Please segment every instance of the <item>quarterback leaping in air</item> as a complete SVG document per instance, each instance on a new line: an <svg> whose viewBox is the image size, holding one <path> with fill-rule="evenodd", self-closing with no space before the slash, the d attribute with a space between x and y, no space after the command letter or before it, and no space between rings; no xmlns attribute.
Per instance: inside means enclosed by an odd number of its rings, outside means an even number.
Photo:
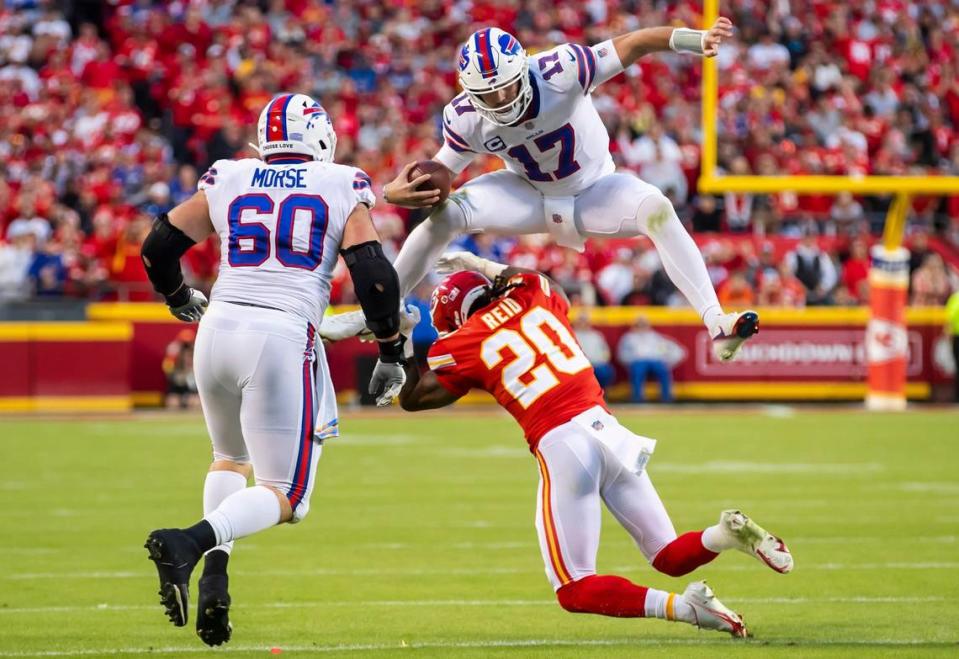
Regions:
<svg viewBox="0 0 959 659"><path fill-rule="evenodd" d="M503 160L506 169L478 176L464 184L410 233L395 262L404 296L419 283L455 237L463 233L491 233L501 235L551 233L557 243L582 251L586 237L649 237L656 247L668 275L701 316L721 360L733 359L741 343L759 330L756 312L723 313L698 247L683 226L668 199L658 189L627 172L617 172L610 153L608 133L592 102L591 91L647 54L670 50L714 57L722 41L732 36L732 23L722 17L708 30L662 27L640 29L592 46L565 44L529 57L515 37L495 27L476 31L461 47L458 63L459 81L464 90L444 108L442 120L443 144L434 159L458 175L478 153L495 155ZM405 207L427 207L438 203L438 191L416 191L426 177L408 181L412 163L384 188L385 201ZM319 334L333 341L355 335L365 330L361 311L325 318Z"/></svg>
<svg viewBox="0 0 959 659"><path fill-rule="evenodd" d="M609 414L593 369L576 340L568 320L569 305L561 289L542 274L491 262L468 253L455 253L441 258L440 269L456 270L437 287L431 297L431 319L440 336L429 351L429 371L421 376L413 359L406 362L407 378L399 397L402 408L412 411L448 406L473 388L487 390L521 425L540 472L535 523L546 571L561 606L568 611L620 617L652 617L678 621L739 636L748 635L741 617L721 603L704 581L692 582L681 595L640 586L616 575L596 575L596 557L599 544L601 501L627 531L654 569L672 576L682 576L713 560L720 551L735 549L745 552L780 574L793 570L793 559L785 544L737 510L724 510L717 525L678 536L645 468L656 442L633 434Z"/></svg>

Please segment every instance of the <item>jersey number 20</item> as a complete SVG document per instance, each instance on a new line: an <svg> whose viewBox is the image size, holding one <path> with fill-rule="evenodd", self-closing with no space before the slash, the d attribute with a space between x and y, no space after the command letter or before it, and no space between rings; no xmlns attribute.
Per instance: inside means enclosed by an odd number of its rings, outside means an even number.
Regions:
<svg viewBox="0 0 959 659"><path fill-rule="evenodd" d="M328 208L326 202L318 195L292 194L285 198L276 209L275 235L271 237L271 231L264 223L255 221L244 221L243 215L274 215L274 201L269 195L261 193L250 193L237 197L230 205L228 211L229 239L228 244L228 263L234 267L254 267L263 264L270 256L274 242L276 259L284 266L315 271L322 259L323 242L328 221ZM298 218L302 223L309 218L308 245L306 250L294 248L294 223Z"/></svg>
<svg viewBox="0 0 959 659"><path fill-rule="evenodd" d="M525 409L547 392L560 384L558 374L574 375L592 366L578 344L564 324L553 313L538 305L525 314L520 321L520 331L508 328L502 328L484 340L481 346L481 358L488 369L493 370L503 359L503 351L508 348L516 357L503 367L501 378L503 386L516 400ZM548 362L534 367L537 352L546 357ZM549 328L559 341L558 344L543 328Z"/></svg>

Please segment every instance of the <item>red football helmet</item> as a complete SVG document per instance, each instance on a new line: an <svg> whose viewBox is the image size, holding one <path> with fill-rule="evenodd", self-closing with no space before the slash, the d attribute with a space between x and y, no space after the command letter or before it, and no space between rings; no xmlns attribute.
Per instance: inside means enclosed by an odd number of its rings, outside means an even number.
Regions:
<svg viewBox="0 0 959 659"><path fill-rule="evenodd" d="M471 305L491 286L491 282L483 275L473 271L464 271L453 272L443 280L434 290L431 297L430 310L432 323L441 336L457 329L465 323Z"/></svg>

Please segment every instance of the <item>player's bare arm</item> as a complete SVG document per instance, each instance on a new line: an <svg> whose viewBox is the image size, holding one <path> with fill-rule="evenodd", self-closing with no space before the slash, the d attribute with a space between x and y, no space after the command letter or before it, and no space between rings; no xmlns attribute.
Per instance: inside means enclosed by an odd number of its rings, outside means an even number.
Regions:
<svg viewBox="0 0 959 659"><path fill-rule="evenodd" d="M614 38L613 44L624 67L628 67L647 54L666 51L689 52L713 58L718 52L719 46L724 40L733 37L733 26L731 20L721 16L709 30L695 30L684 28L662 27L643 28Z"/></svg>
<svg viewBox="0 0 959 659"><path fill-rule="evenodd" d="M429 174L423 174L410 180L409 175L416 163L412 162L404 166L393 181L386 184L383 189L383 198L388 203L407 208L420 208L433 206L440 201L440 190L435 188L427 190L417 190L418 187L430 179Z"/></svg>
<svg viewBox="0 0 959 659"><path fill-rule="evenodd" d="M412 412L446 407L461 397L446 389L438 380L434 372L428 371L421 375L415 360L409 360L406 366L406 382L400 392L399 397L400 406L405 410Z"/></svg>
<svg viewBox="0 0 959 659"><path fill-rule="evenodd" d="M401 298L398 278L395 270L384 254L368 208L365 204L360 202L352 212L345 225L341 251L350 273L354 288L368 326L375 336L379 349L379 359L373 373L369 386L370 393L378 396L377 401L379 405L390 405L405 381L403 366L405 362L404 351L405 337L400 335L400 316L399 311Z"/></svg>
<svg viewBox="0 0 959 659"><path fill-rule="evenodd" d="M168 213L161 213L156 219L141 249L141 257L148 276L155 290L164 297L173 315L184 322L197 322L202 316L208 303L204 294L186 285L181 270L180 259L192 246L208 237L214 231L210 216L206 194L201 190Z"/></svg>

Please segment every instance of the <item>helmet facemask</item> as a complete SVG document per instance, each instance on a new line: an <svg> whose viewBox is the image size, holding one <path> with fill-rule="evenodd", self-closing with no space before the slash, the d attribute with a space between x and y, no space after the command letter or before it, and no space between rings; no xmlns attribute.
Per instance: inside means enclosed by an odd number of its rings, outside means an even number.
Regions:
<svg viewBox="0 0 959 659"><path fill-rule="evenodd" d="M477 112L488 121L500 126L508 126L518 121L527 110L532 100L533 92L529 76L528 61L525 61L519 72L507 80L483 89L470 89L461 77L460 82ZM497 105L489 104L486 100L495 92L508 89L518 83L518 89L515 97Z"/></svg>

